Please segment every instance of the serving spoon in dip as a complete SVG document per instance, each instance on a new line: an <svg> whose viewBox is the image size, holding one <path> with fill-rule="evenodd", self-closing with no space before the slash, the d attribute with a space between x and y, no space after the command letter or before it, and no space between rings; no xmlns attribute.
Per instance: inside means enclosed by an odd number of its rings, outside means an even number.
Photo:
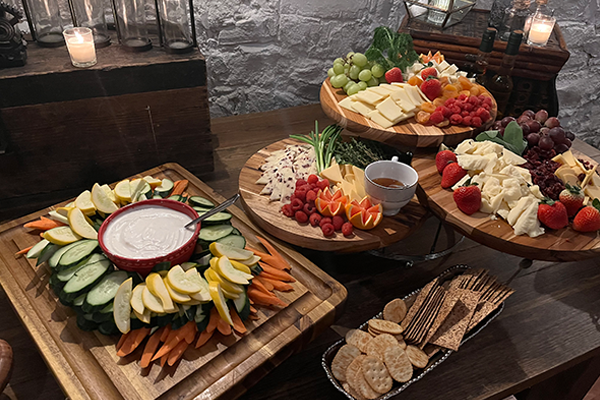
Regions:
<svg viewBox="0 0 600 400"><path fill-rule="evenodd" d="M235 203L241 195L238 192L237 194L226 200L222 203L211 210L203 214L197 218L190 222L185 225L185 229L216 214L224 210Z"/></svg>

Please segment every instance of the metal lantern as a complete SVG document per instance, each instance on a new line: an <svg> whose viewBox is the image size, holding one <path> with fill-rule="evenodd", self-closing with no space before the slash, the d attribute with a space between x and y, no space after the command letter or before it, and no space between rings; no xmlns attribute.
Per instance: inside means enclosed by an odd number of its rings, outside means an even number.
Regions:
<svg viewBox="0 0 600 400"><path fill-rule="evenodd" d="M23 5L31 32L32 38L36 41L39 46L46 47L57 47L65 45L63 34L64 26L60 13L58 0L23 0Z"/></svg>
<svg viewBox="0 0 600 400"><path fill-rule="evenodd" d="M126 51L138 52L150 50L152 46L146 21L145 2L140 0L111 0L114 16L116 29L118 38L121 45Z"/></svg>
<svg viewBox="0 0 600 400"><path fill-rule="evenodd" d="M155 0L157 16L157 20L159 25L159 33L161 44L168 53L186 53L192 51L197 45L192 0Z"/></svg>
<svg viewBox="0 0 600 400"><path fill-rule="evenodd" d="M68 0L70 10L74 26L79 27L85 27L91 29L94 37L94 43L96 48L105 47L109 45L111 40L108 32L108 28L105 17L105 8L102 0Z"/></svg>
<svg viewBox="0 0 600 400"><path fill-rule="evenodd" d="M408 15L410 19L415 19L428 24L442 28L446 28L460 22L464 17L474 6L476 2L475 0L404 0L404 4Z"/></svg>

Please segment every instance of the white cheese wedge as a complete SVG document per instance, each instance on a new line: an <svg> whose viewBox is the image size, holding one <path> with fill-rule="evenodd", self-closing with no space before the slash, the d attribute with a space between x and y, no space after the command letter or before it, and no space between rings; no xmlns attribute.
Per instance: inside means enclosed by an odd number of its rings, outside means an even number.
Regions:
<svg viewBox="0 0 600 400"><path fill-rule="evenodd" d="M396 104L392 98L388 97L376 106L376 108L384 117L393 122L403 117L404 115L401 108Z"/></svg>
<svg viewBox="0 0 600 400"><path fill-rule="evenodd" d="M569 150L563 153L562 154L562 158L565 160L566 164L572 167L576 166L577 164L577 162L574 156L571 151L572 150Z"/></svg>
<svg viewBox="0 0 600 400"><path fill-rule="evenodd" d="M592 199L600 199L600 187L596 186L593 186L588 184L585 188L584 191L584 193Z"/></svg>
<svg viewBox="0 0 600 400"><path fill-rule="evenodd" d="M343 108L354 112L355 111L352 106L352 104L355 102L349 97L345 97L347 98L342 99L338 104Z"/></svg>
<svg viewBox="0 0 600 400"><path fill-rule="evenodd" d="M581 185L582 188L584 188L588 185L592 178L596 173L596 172L598 165L594 165L592 169L587 171L586 172L586 176L583 181Z"/></svg>
<svg viewBox="0 0 600 400"><path fill-rule="evenodd" d="M419 87L415 86L420 96L423 101L423 102L432 103L432 101L423 93Z"/></svg>
<svg viewBox="0 0 600 400"><path fill-rule="evenodd" d="M383 96L371 91L366 90L360 92L356 95L358 100L374 106L380 101L384 99L385 96Z"/></svg>
<svg viewBox="0 0 600 400"><path fill-rule="evenodd" d="M470 171L483 171L490 160L481 155L465 154L459 154L457 157L457 161L460 166L464 169Z"/></svg>
<svg viewBox="0 0 600 400"><path fill-rule="evenodd" d="M443 60L442 62L438 64L438 71L443 72L445 70L450 67L450 65L447 61Z"/></svg>
<svg viewBox="0 0 600 400"><path fill-rule="evenodd" d="M411 99L406 90L400 90L391 94L391 99L397 102L402 109L405 113L412 112L417 108L417 105L413 103Z"/></svg>
<svg viewBox="0 0 600 400"><path fill-rule="evenodd" d="M531 237L536 237L545 233L544 228L542 228L539 221L537 217L538 205L537 201L534 203L530 204L528 208L523 212L517 221L513 226L515 235L519 235L526 234Z"/></svg>
<svg viewBox="0 0 600 400"><path fill-rule="evenodd" d="M390 84L395 86L402 87L411 86L407 83L403 82L393 82Z"/></svg>
<svg viewBox="0 0 600 400"><path fill-rule="evenodd" d="M476 142L472 139L467 139L462 142L457 146L455 150L455 154L459 155L460 154L472 154L472 152L476 149L475 144Z"/></svg>
<svg viewBox="0 0 600 400"><path fill-rule="evenodd" d="M352 107L354 111L359 113L364 116L368 118L368 114L372 111L375 110L375 107L369 104L364 103L360 101L357 101L352 103Z"/></svg>
<svg viewBox="0 0 600 400"><path fill-rule="evenodd" d="M422 97L421 99L420 91L416 86L412 86L411 85L404 87L407 92L413 104L417 105L418 107L423 101Z"/></svg>
<svg viewBox="0 0 600 400"><path fill-rule="evenodd" d="M457 73L459 69L454 63L447 68L443 71L451 75L453 75Z"/></svg>
<svg viewBox="0 0 600 400"><path fill-rule="evenodd" d="M515 224L523 212L533 203L537 203L539 201L535 197L531 196L527 196L519 199L516 205L510 211L507 218L507 222L512 226Z"/></svg>
<svg viewBox="0 0 600 400"><path fill-rule="evenodd" d="M339 182L343 181L342 175L341 174L339 164L335 163L321 172L320 174L322 178L328 179L331 183L339 183Z"/></svg>
<svg viewBox="0 0 600 400"><path fill-rule="evenodd" d="M378 110L374 110L368 114L369 118L374 122L378 124L383 128L386 129L391 127L395 124L394 123L383 116Z"/></svg>

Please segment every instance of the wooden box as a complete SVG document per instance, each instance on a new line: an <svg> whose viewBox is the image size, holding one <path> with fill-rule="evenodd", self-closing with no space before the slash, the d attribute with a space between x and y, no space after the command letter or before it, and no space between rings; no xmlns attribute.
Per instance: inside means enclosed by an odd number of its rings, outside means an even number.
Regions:
<svg viewBox="0 0 600 400"><path fill-rule="evenodd" d="M30 43L28 63L25 67L0 70L0 154L0 187L0 221L19 216L77 194L95 183L109 183L167 162L177 162L198 176L212 171L214 141L211 134L206 83L206 65L204 57L198 51L185 55L170 55L157 48L144 53L129 53L121 50L113 37L113 45L97 50L98 64L90 69L78 69L71 66L66 48L46 49Z"/></svg>

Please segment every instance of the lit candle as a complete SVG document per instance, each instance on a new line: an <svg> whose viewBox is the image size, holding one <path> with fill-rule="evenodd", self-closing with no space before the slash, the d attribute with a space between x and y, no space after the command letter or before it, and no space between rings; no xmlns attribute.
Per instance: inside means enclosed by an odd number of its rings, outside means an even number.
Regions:
<svg viewBox="0 0 600 400"><path fill-rule="evenodd" d="M66 29L63 33L72 64L76 67L85 68L95 65L97 61L93 35L91 29L87 28L76 28Z"/></svg>
<svg viewBox="0 0 600 400"><path fill-rule="evenodd" d="M537 14L532 19L528 37L527 44L531 45L540 46L545 46L547 43L553 30L554 25L556 20L552 17L549 17Z"/></svg>

